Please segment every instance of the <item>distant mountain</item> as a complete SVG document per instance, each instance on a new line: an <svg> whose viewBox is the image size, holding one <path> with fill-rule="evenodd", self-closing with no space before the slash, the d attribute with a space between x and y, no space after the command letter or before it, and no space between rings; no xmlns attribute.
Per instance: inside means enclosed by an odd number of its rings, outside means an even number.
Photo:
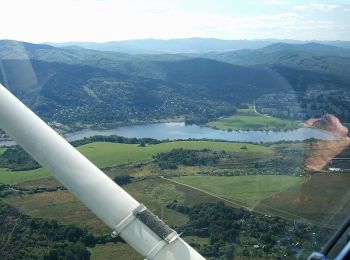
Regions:
<svg viewBox="0 0 350 260"><path fill-rule="evenodd" d="M154 78L160 78L165 76L163 75L159 75L159 70L153 66L155 66L154 61L167 61L183 59L189 59L188 57L176 55L158 55L154 56L132 55L121 53L106 51L97 51L78 47L60 48L55 47L45 44L37 44L8 40L0 40L0 59L11 60L37 60L47 62L54 62L73 65L78 65L89 66L111 71L118 71L118 72L130 75L143 76Z"/></svg>
<svg viewBox="0 0 350 260"><path fill-rule="evenodd" d="M301 44L295 44L277 43L255 50L243 49L243 50L228 52L212 52L201 54L195 54L191 56L204 57L214 59L236 64L243 64L247 65L258 64L267 64L279 62L285 59L295 56L302 57L307 57L314 56L320 57L324 56L331 57L335 57L350 58L350 49L328 45L321 44L311 42L313 43Z"/></svg>
<svg viewBox="0 0 350 260"><path fill-rule="evenodd" d="M105 43L77 42L55 43L49 43L50 45L58 47L64 47L77 46L89 49L104 51L112 51L133 54L160 54L169 53L173 54L186 53L196 53L219 52L226 52L247 49L259 49L270 45L276 43L303 44L307 43L309 42L304 41L271 39L261 40L223 40L211 38L188 38L186 39L160 40L156 39L131 40L107 42ZM350 48L350 42L342 41L315 41L318 43L331 45L341 47Z"/></svg>
<svg viewBox="0 0 350 260"><path fill-rule="evenodd" d="M90 50L78 47L59 48L44 44L35 44L4 40L0 44L0 81L12 91L36 112L47 120L54 120L67 124L81 123L94 124L120 122L149 121L181 116L193 121L200 122L232 113L239 104L253 101L264 94L297 91L305 92L312 90L350 90L350 57L348 49L315 43L299 44L277 43L255 50L242 50L233 52L178 55L171 54L135 55L114 52Z"/></svg>
<svg viewBox="0 0 350 260"><path fill-rule="evenodd" d="M55 120L63 123L70 124L77 122L88 123L109 123L119 121L150 120L181 116L199 121L231 114L236 106L245 102L250 102L254 99L264 94L285 91L291 88L288 82L270 68L260 68L244 67L213 60L201 58L194 58L172 55L130 55L111 52L102 52L77 48L58 48L47 45L40 45L11 41L0 41L0 81L4 84L34 110L47 120Z"/></svg>
<svg viewBox="0 0 350 260"><path fill-rule="evenodd" d="M105 59L110 60L119 60L128 59L130 55L121 53L95 51L77 47L61 48L57 48L53 46L45 44L35 44L10 40L0 40L0 59L29 59L42 60L52 62L59 62L71 64L75 63L86 62L90 60L101 60Z"/></svg>
<svg viewBox="0 0 350 260"><path fill-rule="evenodd" d="M335 41L311 41L313 42L329 45L337 47L340 47L350 49L350 41L341 41L337 40Z"/></svg>
<svg viewBox="0 0 350 260"><path fill-rule="evenodd" d="M279 52L288 52L286 51L295 52L303 52L308 53L319 56L327 56L346 57L350 57L350 49L347 49L342 47L338 47L330 45L322 44L314 42L309 42L311 43L301 44L296 44L278 43L267 46L258 50L259 52L267 54Z"/></svg>
<svg viewBox="0 0 350 260"><path fill-rule="evenodd" d="M200 38L190 38L188 39L160 40L156 39L131 40L121 41L115 41L103 43L79 42L55 43L48 43L51 45L58 47L77 46L89 49L104 51L111 51L128 53L133 54L159 54L170 53L174 54L185 53L198 53L214 51L222 52L242 49L245 48L257 49L273 43L276 41L270 40L253 41L243 40L224 40Z"/></svg>
<svg viewBox="0 0 350 260"><path fill-rule="evenodd" d="M228 63L237 65L250 66L268 66L278 72L289 81L294 81L295 77L310 78L314 78L313 84L327 81L338 85L349 86L350 78L350 49L316 43L298 44L277 43L257 50L242 50L233 52L197 54L191 55L193 57L203 57ZM309 77L305 77L306 72L315 76ZM293 73L286 72L293 69ZM310 82L305 82L305 85L311 84ZM292 74L293 79L289 78ZM296 73L297 70L301 73Z"/></svg>

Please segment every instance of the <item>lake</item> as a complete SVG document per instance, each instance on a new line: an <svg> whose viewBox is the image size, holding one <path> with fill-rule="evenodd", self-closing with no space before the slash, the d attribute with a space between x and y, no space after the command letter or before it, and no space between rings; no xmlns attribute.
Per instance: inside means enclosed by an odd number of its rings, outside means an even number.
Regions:
<svg viewBox="0 0 350 260"><path fill-rule="evenodd" d="M300 141L311 138L329 140L334 138L330 135L314 128L301 128L294 130L273 132L275 131L234 131L230 132L196 125L185 125L185 123L159 123L157 124L150 124L121 127L105 130L94 130L88 129L66 134L65 138L70 141L79 140L96 135L105 135L103 136L115 135L132 138L152 138L160 140L191 139L210 139L245 142L266 142L289 141Z"/></svg>
<svg viewBox="0 0 350 260"><path fill-rule="evenodd" d="M132 138L152 138L160 140L191 139L209 139L244 142L267 142L290 141L300 141L312 138L326 140L334 139L334 137L322 131L312 128L300 128L295 130L283 131L234 131L230 132L196 125L187 125L183 123L167 123L149 124L129 126L119 127L113 129L97 130L88 129L66 134L65 137L68 141L74 141L97 135L101 135L106 136L115 135ZM4 142L0 142L0 146L15 144L9 140Z"/></svg>

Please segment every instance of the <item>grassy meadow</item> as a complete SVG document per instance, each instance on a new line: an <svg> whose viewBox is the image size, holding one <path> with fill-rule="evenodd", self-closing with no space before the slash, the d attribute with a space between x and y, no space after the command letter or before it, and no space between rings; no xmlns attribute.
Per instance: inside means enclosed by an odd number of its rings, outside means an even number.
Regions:
<svg viewBox="0 0 350 260"><path fill-rule="evenodd" d="M297 125L297 121L282 119L266 115L255 113L253 109L249 108L250 109L240 109L237 114L227 117L222 118L216 121L209 122L207 125L210 127L226 130L274 130L286 128L293 128Z"/></svg>
<svg viewBox="0 0 350 260"><path fill-rule="evenodd" d="M166 152L176 148L193 149L199 149L208 148L214 150L220 151L224 150L230 152L238 152L238 151L247 153L251 152L260 153L272 153L272 149L264 146L251 144L226 142L204 141L175 141L151 145L146 145L146 147L141 147L136 144L126 144L102 142L96 142L80 146L77 149L97 166L101 168L111 167L123 164L140 161L148 160L152 159L152 156L162 152ZM31 180L41 179L50 176L49 172L43 168L29 171L11 171L0 167L0 183L13 184ZM245 146L247 149L242 150L241 146Z"/></svg>
<svg viewBox="0 0 350 260"><path fill-rule="evenodd" d="M224 150L230 152L236 152L241 151L240 147L246 146L247 148L246 152L269 153L273 152L270 148L260 145L237 143L228 142L202 141L176 141L172 142L168 142L152 145L146 145L146 147L141 147L136 144L125 144L102 142L97 142L88 144L78 147L79 151L100 168L109 167L126 163L147 160L151 159L153 155L162 152L166 152L177 148L192 149L194 150L208 148L214 150L220 151Z"/></svg>
<svg viewBox="0 0 350 260"><path fill-rule="evenodd" d="M232 158L232 165L225 162L215 167L241 168L255 158L266 159L276 155L277 148L243 143L204 141L176 141L141 147L137 145L129 144L98 142L83 145L77 148L83 154L99 167L105 169L106 174L112 178L118 175L128 175L135 177L131 183L123 186L126 191L141 203L145 204L148 208L173 228L183 227L189 220L188 216L166 207L167 204L175 200L181 205L190 207L200 203L205 203L223 201L228 205L234 207L242 207L261 214L274 215L290 220L304 220L317 225L336 226L344 217L350 210L348 200L350 196L348 189L350 178L347 174L316 174L310 177L298 177L283 175L204 176L196 174L202 170L209 170L209 166L193 166L189 167L181 166L175 170L161 169L152 160L152 156L158 153L170 151L175 148L196 149L208 148L212 150L221 151L236 152ZM85 228L96 235L109 234L111 230L103 223L67 190L48 191L22 195L11 195L3 199L29 216L44 218L55 219L64 224L75 224ZM38 187L47 188L55 187L60 185L47 171L42 168L30 171L20 171L16 172L0 168L0 183L18 183L22 188L33 189ZM126 244L120 243L99 244L90 249L92 259L142 259L137 253ZM196 244L208 244L207 239L194 236L183 237L188 242ZM293 148L295 144L282 144L284 150ZM163 179L158 176L165 176L173 179ZM333 210L331 214L324 209Z"/></svg>
<svg viewBox="0 0 350 260"><path fill-rule="evenodd" d="M91 259L98 260L114 259L127 260L140 260L145 259L139 255L135 250L131 248L128 244L124 243L107 243L103 245L101 244L96 245L94 248L90 248L89 250L91 254Z"/></svg>
<svg viewBox="0 0 350 260"><path fill-rule="evenodd" d="M184 184L189 185L214 194L232 201L246 205L249 207L253 207L259 203L260 201L273 195L274 194L281 192L293 186L300 184L305 179L303 178L290 176L268 175L252 175L250 176L233 176L229 177L223 176L188 176L174 177L173 180Z"/></svg>
<svg viewBox="0 0 350 260"><path fill-rule="evenodd" d="M170 200L175 199L187 205L193 205L200 202L217 201L221 199L210 195L211 193L233 202L232 206L240 205L261 212L272 213L290 219L301 217L319 223L324 222L327 214L323 209L335 206L339 200L346 202L343 197L346 193L350 177L346 175L322 176L316 175L311 178L280 175L213 176L197 176L196 173L206 169L202 167L181 167L176 170L160 170L155 164L151 162L152 156L160 152L165 152L175 148L199 149L206 148L238 152L245 155L238 160L250 159L250 152L257 153L263 156L273 154L273 148L257 145L226 142L202 141L176 141L141 147L137 145L99 142L88 144L78 147L81 152L101 168L112 167L104 171L111 177L126 174L134 177L149 178L162 175L170 176L178 171L189 176L172 177L174 181L201 189L209 193L204 193L198 190L158 178L134 182L123 187L138 200L145 204L158 215L163 215L164 220L175 226L186 223L186 216L164 207ZM30 215L40 217L56 218L64 223L79 223L80 216L85 216L87 227L95 232L106 232L106 227L101 223L78 201L67 191L57 191L7 197L9 202ZM60 185L44 168L28 171L16 171L0 168L0 183L19 184L24 188L32 189L38 187L52 188ZM138 167L132 162L149 161ZM346 214L341 210L335 210L333 215ZM302 201L296 200L301 194L306 198ZM247 150L240 148L246 146Z"/></svg>
<svg viewBox="0 0 350 260"><path fill-rule="evenodd" d="M6 198L6 201L18 208L23 212L31 216L43 218L55 219L64 224L76 224L89 229L96 234L106 234L111 230L102 222L68 191L62 190L53 192L44 192L19 196L13 196ZM176 185L160 179L149 179L145 181L135 182L122 187L140 202L144 203L152 212L161 217L167 223L172 226L183 226L187 221L187 216L173 210L166 208L166 204L174 199L177 199L182 202L188 194L177 189ZM45 184L52 184L43 178L42 188Z"/></svg>
<svg viewBox="0 0 350 260"><path fill-rule="evenodd" d="M0 147L0 157L6 150L6 148Z"/></svg>
<svg viewBox="0 0 350 260"><path fill-rule="evenodd" d="M300 185L294 186L282 192L273 195L261 201L259 207L265 208L271 212L284 214L286 218L295 219L295 216L300 216L316 224L333 228L339 226L349 214L350 210L350 192L349 188L350 182L350 177L348 173L336 174L317 173Z"/></svg>
<svg viewBox="0 0 350 260"><path fill-rule="evenodd" d="M51 176L49 172L46 169L42 168L26 171L12 171L8 169L4 168L0 168L0 183L9 184L15 184L23 182L32 180L36 180L44 178Z"/></svg>
<svg viewBox="0 0 350 260"><path fill-rule="evenodd" d="M124 174L133 174L143 168L151 167L153 173L153 178L139 179L122 187L138 201L145 204L148 208L176 230L187 223L188 216L166 207L168 203L175 200L181 205L190 207L200 203L216 202L224 200L228 206L243 207L262 214L274 215L291 220L304 220L311 223L323 225L324 221L332 222L335 218L340 221L339 216L344 216L349 208L344 206L348 202L344 200L349 181L349 176L326 176L299 177L271 175L219 176L181 176L172 178L176 183L170 180L154 177L161 175L161 169L153 168L156 164L149 162L140 168L135 164L125 164L114 167L112 172L106 172L111 176L120 171ZM24 213L34 217L55 219L64 224L75 224L85 228L96 235L109 234L111 230L102 222L68 191L63 190L22 195L12 195L4 199ZM106 243L89 249L92 259L142 259L135 251L126 244L120 243ZM22 187L30 188L39 187L56 187L57 183L53 177L26 181L21 183ZM207 239L194 236L188 236L183 239L190 243L199 244L208 244ZM324 208L331 208L333 213L325 212ZM138 150L144 148L135 146ZM194 190L191 186L198 188Z"/></svg>

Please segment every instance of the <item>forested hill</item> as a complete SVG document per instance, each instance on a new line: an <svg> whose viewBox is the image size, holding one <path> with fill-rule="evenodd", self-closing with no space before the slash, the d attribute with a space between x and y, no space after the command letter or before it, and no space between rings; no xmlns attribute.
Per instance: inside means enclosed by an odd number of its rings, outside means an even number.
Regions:
<svg viewBox="0 0 350 260"><path fill-rule="evenodd" d="M251 100L263 94L284 90L289 85L277 74L269 69L243 67L208 59L168 55L156 56L135 56L110 52L101 52L82 49L61 49L46 45L39 45L9 41L0 41L1 72L1 82L29 105L35 111L48 120L56 120L63 123L80 122L86 123L123 121L135 119L140 120L147 120L182 116L204 120L232 113L237 105Z"/></svg>
<svg viewBox="0 0 350 260"><path fill-rule="evenodd" d="M243 103L252 102L263 94L287 92L296 90L303 91L317 87L317 89L349 89L349 61L347 49L324 45L301 45L275 44L255 51L240 51L233 53L211 54L206 57L198 57L166 54L162 55L133 55L122 53L90 50L77 47L59 48L43 44L35 44L4 40L0 44L0 81L48 122L54 120L65 124L78 123L104 123L134 121L150 121L156 119L163 119L181 116L199 122L208 120L233 113L236 107Z"/></svg>
<svg viewBox="0 0 350 260"><path fill-rule="evenodd" d="M268 64L275 63L284 62L288 61L288 58L297 57L302 58L325 57L333 57L350 58L350 49L328 45L311 42L306 44L297 44L277 43L258 49L243 49L235 51L227 52L209 52L196 55L201 56L209 58L218 59L229 63L250 65L255 64Z"/></svg>
<svg viewBox="0 0 350 260"><path fill-rule="evenodd" d="M220 61L243 66L256 66L260 65L267 66L271 68L280 74L290 82L295 87L295 82L299 82L299 89L304 90L310 88L310 85L320 85L321 88L327 89L350 88L350 73L349 69L350 63L350 49L322 44L316 43L298 44L276 43L260 49L254 50L245 49L237 51L218 53L210 53L195 55Z"/></svg>

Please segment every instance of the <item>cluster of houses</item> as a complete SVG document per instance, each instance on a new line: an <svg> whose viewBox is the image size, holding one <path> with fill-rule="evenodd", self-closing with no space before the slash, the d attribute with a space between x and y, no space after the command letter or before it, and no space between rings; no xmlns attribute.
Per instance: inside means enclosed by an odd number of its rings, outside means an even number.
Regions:
<svg viewBox="0 0 350 260"><path fill-rule="evenodd" d="M328 171L331 172L337 172L350 171L350 158L332 158L330 162L329 163ZM339 164L340 163L342 164Z"/></svg>
<svg viewBox="0 0 350 260"><path fill-rule="evenodd" d="M295 92L291 93L283 93L267 94L262 96L255 101L255 105L257 112L283 118L287 118L303 120L312 117L318 117L323 115L326 113L331 113L343 118L350 118L350 91L339 91L335 92L329 91L311 91L306 93Z"/></svg>
<svg viewBox="0 0 350 260"><path fill-rule="evenodd" d="M281 93L279 94L270 94L264 95L259 98L255 101L255 105L257 112L283 118L304 118L306 114L306 109L302 107L300 102L301 96L295 93Z"/></svg>

